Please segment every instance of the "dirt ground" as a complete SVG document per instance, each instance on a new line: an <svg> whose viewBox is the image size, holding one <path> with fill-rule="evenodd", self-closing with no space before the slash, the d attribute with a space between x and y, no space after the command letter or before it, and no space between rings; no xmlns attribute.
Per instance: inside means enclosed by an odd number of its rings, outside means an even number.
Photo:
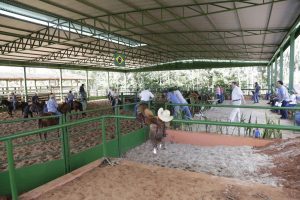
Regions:
<svg viewBox="0 0 300 200"><path fill-rule="evenodd" d="M282 178L283 180L282 184L287 188L298 189L296 190L300 191L300 137L297 138L291 139L276 142L265 147L256 148L260 151L259 152L267 155L272 156L273 162L276 167L269 169L261 169L264 173L269 172L274 176Z"/></svg>
<svg viewBox="0 0 300 200"><path fill-rule="evenodd" d="M300 192L295 190L271 187L266 185L249 183L235 179L223 178L200 173L189 172L181 170L141 164L122 160L118 166L97 167L78 178L39 197L38 199L43 200L45 199L50 200L81 200L85 199L122 200L168 200L173 199L184 200L186 199L193 200L266 200L270 199L275 200L295 200L300 198Z"/></svg>

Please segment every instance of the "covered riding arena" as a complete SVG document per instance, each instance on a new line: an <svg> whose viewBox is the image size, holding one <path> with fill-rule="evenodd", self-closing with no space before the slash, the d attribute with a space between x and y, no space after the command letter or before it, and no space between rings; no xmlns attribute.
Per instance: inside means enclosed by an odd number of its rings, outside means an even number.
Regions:
<svg viewBox="0 0 300 200"><path fill-rule="evenodd" d="M130 200L151 199L194 199L259 200L276 199L281 200L300 199L300 106L296 103L296 107L270 107L276 96L277 81L282 80L290 96L294 93L299 103L300 92L300 1L296 0L150 0L146 1L130 0L101 1L93 0L15 0L1 0L0 5L0 92L1 99L0 126L0 199L126 199ZM68 92L79 93L79 88L83 83L88 97L87 109L56 116L45 116L35 112L32 117L24 118L23 108L17 107L11 116L7 114L8 104L3 104L11 92L16 92L19 105L32 105L31 98L34 93L38 93L42 101L47 101L50 93L54 93L61 107ZM174 118L167 126L165 142L166 148L159 148L157 154L153 154L149 136L149 126L141 124L135 117L135 107L139 100L137 95L144 89L150 89L156 97L147 105L155 116L160 107L170 110ZM167 101L164 92L176 86L182 93L188 104L175 104ZM244 94L246 102L241 105L232 105L230 84L236 81ZM254 104L251 98L255 81L261 85L260 102ZM176 106L188 106L192 115L188 120L182 112L174 112ZM106 96L112 89L121 103L112 106ZM234 109L241 109L241 115L238 121L231 121L227 118ZM215 88L220 86L224 91L224 102L215 97ZM287 110L288 119L281 119L279 114ZM56 122L46 126L39 125L50 121Z"/></svg>

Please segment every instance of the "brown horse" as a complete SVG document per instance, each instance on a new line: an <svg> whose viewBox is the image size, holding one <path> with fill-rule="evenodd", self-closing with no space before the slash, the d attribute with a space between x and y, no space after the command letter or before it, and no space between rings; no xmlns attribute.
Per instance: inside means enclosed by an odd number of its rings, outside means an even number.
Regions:
<svg viewBox="0 0 300 200"><path fill-rule="evenodd" d="M38 127L40 128L44 128L49 126L58 125L59 123L59 117L52 117L54 118L39 119L38 122ZM55 114L50 112L48 113L40 113L39 116L41 117L50 116L54 116ZM47 132L45 132L44 134L44 138L46 141L47 137ZM42 141L42 133L39 133L40 138ZM59 138L59 134L58 132L58 136Z"/></svg>
<svg viewBox="0 0 300 200"><path fill-rule="evenodd" d="M83 111L83 107L81 103L77 101L73 101L72 104L72 106L71 106L67 103L65 103L65 102L59 105L57 110L66 116L67 112L70 113L71 113L72 110L75 110L75 112L82 111ZM85 113L82 113L82 116L85 116Z"/></svg>
<svg viewBox="0 0 300 200"><path fill-rule="evenodd" d="M164 146L162 147L166 146L164 144L163 138L166 137L166 127L165 123L156 116L154 116L153 112L148 108L147 104L140 104L138 107L138 111L137 120L142 123L143 126L145 124L150 125L149 137L153 147L153 151L155 155L158 148L158 144L160 147Z"/></svg>

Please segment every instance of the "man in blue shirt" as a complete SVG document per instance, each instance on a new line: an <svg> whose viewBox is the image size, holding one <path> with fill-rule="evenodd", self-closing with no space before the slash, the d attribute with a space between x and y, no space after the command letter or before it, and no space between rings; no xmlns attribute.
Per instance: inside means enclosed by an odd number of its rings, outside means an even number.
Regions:
<svg viewBox="0 0 300 200"><path fill-rule="evenodd" d="M286 87L284 85L283 87L283 82L280 80L278 80L276 85L278 89L277 97L278 97L279 102L283 103L282 104L281 107L287 107L289 99L289 95ZM288 114L287 110L280 110L281 116L282 114L281 119L286 119L288 118Z"/></svg>
<svg viewBox="0 0 300 200"><path fill-rule="evenodd" d="M57 102L56 101L55 96L52 92L49 97L49 99L47 103L47 111L53 113L57 115L61 115L61 113L57 110L58 106Z"/></svg>
<svg viewBox="0 0 300 200"><path fill-rule="evenodd" d="M183 96L182 94L177 87L176 87L174 91L173 92L177 98L179 100L180 104L187 104L187 102ZM188 106L182 106L182 108L181 106L182 110L185 114L184 118L187 119L192 119L192 115Z"/></svg>
<svg viewBox="0 0 300 200"><path fill-rule="evenodd" d="M168 101L172 103L172 104L180 104L180 101L172 91L168 90L166 96ZM174 107L174 117L176 118L178 115L180 110L180 106L176 105L175 106L173 105Z"/></svg>

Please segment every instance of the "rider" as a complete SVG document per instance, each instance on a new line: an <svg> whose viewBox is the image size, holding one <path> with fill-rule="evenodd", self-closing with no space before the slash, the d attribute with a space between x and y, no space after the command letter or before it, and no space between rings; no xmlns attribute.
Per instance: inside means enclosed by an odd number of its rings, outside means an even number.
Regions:
<svg viewBox="0 0 300 200"><path fill-rule="evenodd" d="M73 105L74 96L72 92L73 91L69 91L67 98L67 102L69 105L71 109Z"/></svg>
<svg viewBox="0 0 300 200"><path fill-rule="evenodd" d="M82 96L83 96L83 92L84 93L86 93L84 88L84 84L82 84L79 89L79 95ZM85 94L85 95L86 95L87 94Z"/></svg>
<svg viewBox="0 0 300 200"><path fill-rule="evenodd" d="M57 115L61 115L61 113L57 110L58 106L57 101L56 103L55 95L52 93L50 93L48 102L47 103L47 108L48 112L49 112L53 113Z"/></svg>
<svg viewBox="0 0 300 200"><path fill-rule="evenodd" d="M13 111L16 112L17 98L15 94L14 93L13 91L8 97L8 101L11 103L13 107Z"/></svg>
<svg viewBox="0 0 300 200"><path fill-rule="evenodd" d="M81 101L83 111L85 111L87 107L87 95L83 87L84 85L83 83L82 86L83 90L79 91L80 97L79 95L80 103Z"/></svg>
<svg viewBox="0 0 300 200"><path fill-rule="evenodd" d="M140 102L141 103L136 104L135 109L135 114L137 117L137 111L138 105L142 103L147 104L149 104L147 103L151 101L150 100L154 98L154 96L150 90L151 89L145 89L139 94Z"/></svg>
<svg viewBox="0 0 300 200"><path fill-rule="evenodd" d="M37 94L36 92L34 96L32 96L32 102L33 104L37 104L39 100L39 98Z"/></svg>

